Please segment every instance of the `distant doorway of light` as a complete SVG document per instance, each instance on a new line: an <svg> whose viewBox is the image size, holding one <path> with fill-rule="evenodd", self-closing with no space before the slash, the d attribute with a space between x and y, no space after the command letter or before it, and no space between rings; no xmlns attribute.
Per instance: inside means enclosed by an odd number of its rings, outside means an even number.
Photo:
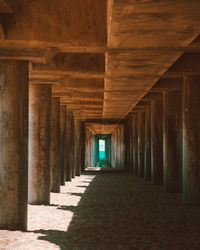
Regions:
<svg viewBox="0 0 200 250"><path fill-rule="evenodd" d="M99 159L101 160L105 160L105 140L101 139L99 139Z"/></svg>

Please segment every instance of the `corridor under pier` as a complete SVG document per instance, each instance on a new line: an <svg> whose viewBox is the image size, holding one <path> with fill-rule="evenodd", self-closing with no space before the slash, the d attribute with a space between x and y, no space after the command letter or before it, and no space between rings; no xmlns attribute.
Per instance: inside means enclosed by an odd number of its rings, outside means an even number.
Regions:
<svg viewBox="0 0 200 250"><path fill-rule="evenodd" d="M0 0L0 250L27 249L59 249L96 250L124 249L183 250L200 249L200 96L200 0L194 0L44 0Z"/></svg>

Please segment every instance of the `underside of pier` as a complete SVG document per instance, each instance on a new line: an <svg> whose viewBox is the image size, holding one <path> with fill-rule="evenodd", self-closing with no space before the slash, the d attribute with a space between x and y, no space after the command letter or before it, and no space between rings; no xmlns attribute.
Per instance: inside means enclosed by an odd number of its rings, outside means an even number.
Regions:
<svg viewBox="0 0 200 250"><path fill-rule="evenodd" d="M44 245L44 249L54 249L52 244L60 249L200 249L200 209L200 34L200 4L199 0L62 0L0 0L0 225L3 249L13 249L12 242L6 243L11 235L16 233L8 230L32 231L47 234L44 238L50 245ZM77 181L87 182L87 177L91 182L83 194L78 192L75 196L81 197L77 210L72 211L74 215L67 234L66 227L62 233L41 230L59 229L59 225L54 228L50 221L55 209L62 210L58 222L64 220L66 211L75 209L64 203L70 201L70 191ZM48 220L43 228L38 221L36 228L33 222L38 209L46 209ZM30 245L20 243L17 249L31 249ZM79 233L84 244L82 248L78 238L72 238ZM156 241L155 237L160 231L160 236ZM41 215L41 222L46 216ZM97 217L92 216L96 210ZM163 243L170 238L174 240ZM183 232L176 234L176 230ZM85 223L84 216L88 218ZM27 237L26 233L20 232Z"/></svg>

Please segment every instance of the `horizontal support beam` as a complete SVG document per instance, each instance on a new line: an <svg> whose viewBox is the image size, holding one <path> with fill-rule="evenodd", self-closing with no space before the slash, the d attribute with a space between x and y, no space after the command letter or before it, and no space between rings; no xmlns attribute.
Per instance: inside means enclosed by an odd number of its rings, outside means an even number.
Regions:
<svg viewBox="0 0 200 250"><path fill-rule="evenodd" d="M51 71L52 76L58 75L59 76L63 79L61 80L64 81L67 79L80 79L84 78L91 79L105 79L103 78L110 79L137 79L160 78L180 78L185 76L189 76L200 75L200 72L173 72L161 74L151 74L143 73L123 74L125 73L117 74L107 74L97 73L99 74L93 73L87 73L73 72L55 71ZM32 79L37 78L37 73L41 73L42 72L45 74L50 72L43 71L39 72L32 71L31 74L31 80L34 80ZM0 58L1 60L1 56L0 54ZM36 74L35 75L35 76L32 75Z"/></svg>
<svg viewBox="0 0 200 250"><path fill-rule="evenodd" d="M52 70L32 70L32 75L36 75L35 76L43 74L56 75L64 76L63 77L64 79L77 78L89 78L87 79L93 78L98 79L102 79L106 77L105 73L98 73L86 72L70 71Z"/></svg>
<svg viewBox="0 0 200 250"><path fill-rule="evenodd" d="M60 50L63 52L70 53L127 53L142 52L146 51L159 52L200 52L200 47L194 46L174 46L168 47L164 46L148 47L118 47L114 48L108 47L92 47L87 46L89 47L66 47Z"/></svg>
<svg viewBox="0 0 200 250"><path fill-rule="evenodd" d="M56 47L48 48L28 48L10 47L0 47L0 60L15 60L28 61L38 63L47 63L47 62L50 58L54 56L58 53L58 49Z"/></svg>
<svg viewBox="0 0 200 250"><path fill-rule="evenodd" d="M52 94L55 98L56 96L60 97L73 98L77 98L77 97L81 99L82 98L95 98L93 99L97 98L101 100L103 100L104 96L102 92L88 92L72 91L66 92L58 91L54 91L54 89L52 89Z"/></svg>
<svg viewBox="0 0 200 250"><path fill-rule="evenodd" d="M92 110L95 109L93 110L98 109L102 111L103 111L103 107L97 107L93 106L95 107L91 106L81 106L71 105L61 102L66 105L67 105L67 108L72 108L81 110L85 109L83 110Z"/></svg>
<svg viewBox="0 0 200 250"><path fill-rule="evenodd" d="M32 84L37 84L35 85L40 84L47 84L58 85L60 82L60 80L56 79L37 79L31 78L30 80L29 78L29 83Z"/></svg>
<svg viewBox="0 0 200 250"><path fill-rule="evenodd" d="M118 47L114 48L106 47L103 46L97 47L90 46L86 47L68 47L64 44L60 44L40 42L32 42L32 44L30 47L30 42L22 41L24 42L16 41L4 41L0 49L1 58L10 59L22 60L26 60L31 61L35 63L46 63L52 58L59 52L72 53L126 53L145 52L149 52L149 51L154 53L159 52L179 52L183 53L185 52L200 53L200 47L192 45L188 46L184 46L160 47L126 47L122 48ZM39 50L39 51L43 50L46 52L42 55L34 55L33 50ZM10 9L8 12L13 13ZM15 52L13 55L12 51Z"/></svg>
<svg viewBox="0 0 200 250"><path fill-rule="evenodd" d="M61 102L64 101L69 105L70 104L78 105L85 106L83 105L88 106L96 106L103 107L103 101L95 101L91 100L87 101L83 100L71 100L64 98L66 97L61 97L60 100Z"/></svg>
<svg viewBox="0 0 200 250"><path fill-rule="evenodd" d="M124 122L120 121L117 119L91 119L86 121L89 123L100 123L104 125L111 124L124 124Z"/></svg>
<svg viewBox="0 0 200 250"><path fill-rule="evenodd" d="M156 78L180 78L186 76L200 75L200 71L198 72L174 72L159 74L154 74L140 73L126 74L128 75L122 74L110 74L106 75L106 78L109 79L116 79L114 78L123 79L139 79Z"/></svg>
<svg viewBox="0 0 200 250"><path fill-rule="evenodd" d="M68 87L60 87L57 86L53 87L53 92L56 93L61 93L59 92L68 93L74 93L74 92L76 93L77 91L81 93L81 92L86 93L84 92L90 93L90 92L94 93L96 92L100 93L105 91L104 90L103 88L90 88L84 87L80 88L76 87L78 88L72 87L74 88Z"/></svg>
<svg viewBox="0 0 200 250"><path fill-rule="evenodd" d="M84 101L102 101L102 98L93 96L94 97L80 96L72 96L60 95L60 93L54 93L53 92L52 97L60 97L64 98L62 100L63 104L65 101L67 105L68 102L79 100Z"/></svg>

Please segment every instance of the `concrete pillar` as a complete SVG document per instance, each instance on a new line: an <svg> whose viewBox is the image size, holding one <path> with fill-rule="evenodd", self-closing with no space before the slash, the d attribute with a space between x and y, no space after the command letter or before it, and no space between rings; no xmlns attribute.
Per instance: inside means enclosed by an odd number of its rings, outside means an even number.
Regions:
<svg viewBox="0 0 200 250"><path fill-rule="evenodd" d="M108 166L109 167L111 167L111 138L108 134L108 137L106 139L106 158ZM121 160L121 166L122 164L122 158ZM123 151L121 150L120 150L121 152Z"/></svg>
<svg viewBox="0 0 200 250"><path fill-rule="evenodd" d="M99 160L99 140L97 138L97 160ZM96 143L96 138L95 141ZM96 147L96 146L95 145L95 147ZM95 149L96 151L96 148Z"/></svg>
<svg viewBox="0 0 200 250"><path fill-rule="evenodd" d="M117 163L117 167L120 168L120 132L119 127L117 127L116 132L116 149ZM128 169L129 171L130 155L129 141L128 134L129 136L128 126L127 127L126 132L127 146L126 144L127 148L127 161L125 165L127 171Z"/></svg>
<svg viewBox="0 0 200 250"><path fill-rule="evenodd" d="M116 132L116 167L119 168L120 166L120 146L119 148L120 142L119 134L119 130L117 127ZM126 140L127 146L127 150L126 148L127 154L126 160L126 164L125 166L127 171L129 168L129 145L128 132L126 135L127 142Z"/></svg>
<svg viewBox="0 0 200 250"><path fill-rule="evenodd" d="M125 152L124 137L124 125L121 125L121 132L122 136L121 145L121 153L122 165L124 169L125 161Z"/></svg>
<svg viewBox="0 0 200 250"><path fill-rule="evenodd" d="M61 185L63 186L65 185L66 175L66 106L62 105L61 107L60 105L60 155L61 173L60 177L61 179Z"/></svg>
<svg viewBox="0 0 200 250"><path fill-rule="evenodd" d="M94 160L93 165L95 166L97 162L99 159L99 140L97 139L100 139L96 136L95 135L94 142L95 147L94 154Z"/></svg>
<svg viewBox="0 0 200 250"><path fill-rule="evenodd" d="M94 138L94 134L92 132L91 135L91 162L90 166L94 167L93 166L94 158L94 142L95 142Z"/></svg>
<svg viewBox="0 0 200 250"><path fill-rule="evenodd" d="M182 91L168 90L163 91L163 154L164 152L163 158L163 171L164 191L171 192L182 192Z"/></svg>
<svg viewBox="0 0 200 250"><path fill-rule="evenodd" d="M85 168L85 138L86 140L85 131L85 122L81 122L81 171L84 172Z"/></svg>
<svg viewBox="0 0 200 250"><path fill-rule="evenodd" d="M134 113L133 116L133 174L136 176L138 176L138 113Z"/></svg>
<svg viewBox="0 0 200 250"><path fill-rule="evenodd" d="M127 118L124 131L125 135L125 155L126 153L125 162L125 169L130 172L131 170L131 162L130 141L130 120L128 119ZM120 147L120 131L118 126L116 135L117 143L117 152L118 150L117 155L117 163L120 156L120 151L119 153Z"/></svg>
<svg viewBox="0 0 200 250"><path fill-rule="evenodd" d="M117 132L118 137L117 135L118 140L117 147L118 151L117 156L118 154L118 167L120 168L122 167L121 162L121 149L122 139L121 134L122 136L121 130L119 125L117 129L118 133ZM129 137L128 144L128 156L129 154L128 163L128 167L127 169L130 173L130 162L131 164L130 157L130 125L128 120L128 130L129 128L128 133Z"/></svg>
<svg viewBox="0 0 200 250"><path fill-rule="evenodd" d="M144 162L145 144L145 110L144 112L143 110L138 112L138 174L140 177L144 177Z"/></svg>
<svg viewBox="0 0 200 250"><path fill-rule="evenodd" d="M90 130L87 128L86 131L86 140L85 144L86 143L85 158L85 163L86 167L90 167L91 165L91 153L92 155L91 149L91 145L92 137L91 139L92 134Z"/></svg>
<svg viewBox="0 0 200 250"><path fill-rule="evenodd" d="M145 122L145 150L144 169L144 176L146 181L151 181L151 106L149 105L147 105L145 109L146 109Z"/></svg>
<svg viewBox="0 0 200 250"><path fill-rule="evenodd" d="M155 99L151 101L151 169L151 179L152 183L158 185L162 185L163 183L163 106L162 99Z"/></svg>
<svg viewBox="0 0 200 250"><path fill-rule="evenodd" d="M29 90L29 190L28 194L29 204L49 204L50 200L50 131L51 109L51 85L30 85Z"/></svg>
<svg viewBox="0 0 200 250"><path fill-rule="evenodd" d="M51 184L50 188L51 192L60 192L61 179L60 177L61 173L60 158L60 98L56 97L52 97L51 115L51 162L50 160L51 166L51 172L50 170L51 176Z"/></svg>
<svg viewBox="0 0 200 250"><path fill-rule="evenodd" d="M72 144L71 153L71 157L72 173L72 178L75 178L75 169L74 154L74 117L72 113L71 124L71 146Z"/></svg>
<svg viewBox="0 0 200 250"><path fill-rule="evenodd" d="M200 76L192 76L190 77L185 77L184 81L183 96L183 199L184 203L189 204L200 204L200 111L199 107L200 97Z"/></svg>
<svg viewBox="0 0 200 250"><path fill-rule="evenodd" d="M71 125L72 113L71 111L67 111L66 129L66 157L67 161L66 168L66 181L71 181L72 177L72 170L71 153Z"/></svg>
<svg viewBox="0 0 200 250"><path fill-rule="evenodd" d="M133 118L131 115L129 122L130 140L130 171L132 175L133 173L133 120L132 122ZM120 130L121 132L121 128L120 126ZM122 143L121 141L121 145L122 147ZM120 150L121 152L122 154L122 150ZM121 137L122 139L122 134Z"/></svg>
<svg viewBox="0 0 200 250"><path fill-rule="evenodd" d="M116 169L118 166L118 132L116 128L115 135L115 144L116 142L115 147L115 155ZM126 168L127 162L128 157L126 153L125 169ZM126 143L128 142L125 142L125 147L127 147ZM125 148L125 150L127 154L127 150ZM127 137L126 135L125 137Z"/></svg>
<svg viewBox="0 0 200 250"><path fill-rule="evenodd" d="M0 229L15 230L26 230L27 226L27 197L28 165L28 62L8 61L0 61L0 93L1 97L0 108L0 184Z"/></svg>
<svg viewBox="0 0 200 250"><path fill-rule="evenodd" d="M114 168L115 168L115 134L116 133L112 132L111 139L111 159L112 157L111 162L111 167Z"/></svg>
<svg viewBox="0 0 200 250"><path fill-rule="evenodd" d="M87 145L86 149L85 156L87 160L86 165L88 167L90 167L90 132L88 128L87 130L87 140L86 138Z"/></svg>
<svg viewBox="0 0 200 250"><path fill-rule="evenodd" d="M81 130L81 123L80 119L74 119L74 158L75 170L75 174L76 176L80 176L81 174L81 147L80 142L81 144L80 140Z"/></svg>

